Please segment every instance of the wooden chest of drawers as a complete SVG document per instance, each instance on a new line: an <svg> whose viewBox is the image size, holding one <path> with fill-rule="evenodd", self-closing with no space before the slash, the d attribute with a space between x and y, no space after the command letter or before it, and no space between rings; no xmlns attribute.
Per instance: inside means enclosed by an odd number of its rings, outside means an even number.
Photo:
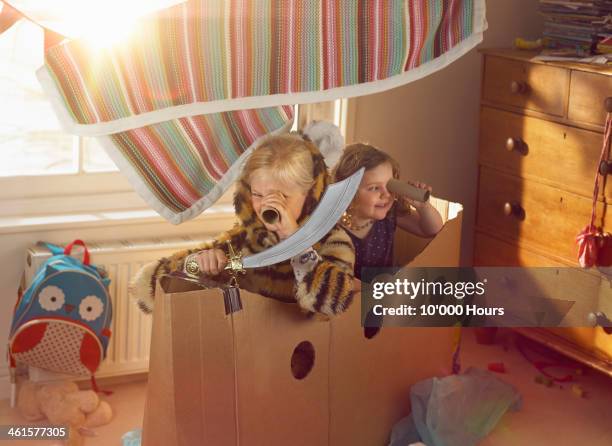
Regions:
<svg viewBox="0 0 612 446"><path fill-rule="evenodd" d="M590 221L594 177L601 150L606 113L604 106L605 99L612 96L612 69L573 64L532 62L533 53L508 50L485 50L480 126L479 173L478 200L474 264L478 266L578 266L575 236ZM599 368L612 374L612 337L598 327L523 331L583 361L596 362ZM604 229L612 233L612 183L602 190L598 207L598 216L606 210L608 218L603 221Z"/></svg>

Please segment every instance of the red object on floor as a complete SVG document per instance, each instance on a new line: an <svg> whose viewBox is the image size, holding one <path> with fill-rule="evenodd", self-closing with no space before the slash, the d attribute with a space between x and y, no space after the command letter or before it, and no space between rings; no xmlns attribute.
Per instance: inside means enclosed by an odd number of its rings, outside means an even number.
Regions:
<svg viewBox="0 0 612 446"><path fill-rule="evenodd" d="M505 373L506 371L504 363L500 362L496 362L492 363L488 363L488 370L493 372L500 373Z"/></svg>

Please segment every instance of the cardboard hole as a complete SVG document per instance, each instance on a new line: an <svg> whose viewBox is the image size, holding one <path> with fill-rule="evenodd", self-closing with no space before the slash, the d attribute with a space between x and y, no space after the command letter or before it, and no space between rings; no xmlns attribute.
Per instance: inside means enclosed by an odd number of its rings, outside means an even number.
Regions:
<svg viewBox="0 0 612 446"><path fill-rule="evenodd" d="M382 316L374 314L371 309L366 316L364 323L364 334L365 338L370 339L374 338L380 331L380 326L382 322Z"/></svg>
<svg viewBox="0 0 612 446"><path fill-rule="evenodd" d="M291 359L291 370L294 378L300 380L306 377L312 369L314 365L315 353L313 345L308 341L304 341L297 345L293 352Z"/></svg>

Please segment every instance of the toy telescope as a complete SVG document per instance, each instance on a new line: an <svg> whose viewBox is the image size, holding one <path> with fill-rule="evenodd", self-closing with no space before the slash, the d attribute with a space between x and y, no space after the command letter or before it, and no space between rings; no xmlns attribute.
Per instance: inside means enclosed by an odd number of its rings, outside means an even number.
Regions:
<svg viewBox="0 0 612 446"><path fill-rule="evenodd" d="M266 207L262 212L262 217L265 222L269 224L273 224L277 222L280 218L280 215L278 211L274 208L270 207Z"/></svg>
<svg viewBox="0 0 612 446"><path fill-rule="evenodd" d="M430 194L429 190L419 188L410 184L406 183L396 179L390 179L387 184L387 190L392 193L410 199L417 201L424 202L428 201Z"/></svg>

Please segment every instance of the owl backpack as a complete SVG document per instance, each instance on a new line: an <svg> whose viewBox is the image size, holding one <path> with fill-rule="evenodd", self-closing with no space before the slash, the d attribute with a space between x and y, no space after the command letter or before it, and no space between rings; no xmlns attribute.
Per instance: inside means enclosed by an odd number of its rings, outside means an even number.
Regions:
<svg viewBox="0 0 612 446"><path fill-rule="evenodd" d="M37 272L30 286L18 296L10 332L8 353L13 379L16 363L21 363L57 373L91 376L94 390L98 390L92 377L105 357L111 333L112 307L108 291L109 279L102 276L99 270L89 263L89 253L84 243L80 240L76 240L64 249L51 244L44 244L52 253ZM83 246L84 250L83 261L70 256L72 248L75 244Z"/></svg>

